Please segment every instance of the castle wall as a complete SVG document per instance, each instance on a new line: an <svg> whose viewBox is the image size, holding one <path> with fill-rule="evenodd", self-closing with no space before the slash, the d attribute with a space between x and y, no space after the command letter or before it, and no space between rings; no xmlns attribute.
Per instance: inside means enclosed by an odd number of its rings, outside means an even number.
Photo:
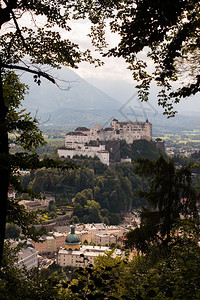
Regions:
<svg viewBox="0 0 200 300"><path fill-rule="evenodd" d="M73 157L77 155L80 156L86 156L94 158L96 156L98 157L103 164L109 165L109 152L105 150L105 146L104 145L96 146L97 147L86 145L76 144L76 148L70 148L62 149L58 149L58 154L60 157L64 157L72 159Z"/></svg>
<svg viewBox="0 0 200 300"><path fill-rule="evenodd" d="M105 149L109 152L110 156L110 161L119 162L120 160L120 140L109 140L107 141L102 141L102 144L105 145Z"/></svg>

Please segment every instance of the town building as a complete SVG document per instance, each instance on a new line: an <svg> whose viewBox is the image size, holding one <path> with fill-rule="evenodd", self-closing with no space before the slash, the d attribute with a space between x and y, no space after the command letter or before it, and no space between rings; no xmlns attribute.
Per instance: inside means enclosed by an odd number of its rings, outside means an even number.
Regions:
<svg viewBox="0 0 200 300"><path fill-rule="evenodd" d="M61 248L59 247L64 247L65 243L66 235L62 234L64 233L57 232L53 232L53 237L55 238L56 242L56 249Z"/></svg>
<svg viewBox="0 0 200 300"><path fill-rule="evenodd" d="M112 225L113 226L108 226L103 223L95 223L91 224L85 224L77 225L76 230L76 236L78 236L78 243L82 244L86 241L88 244L92 243L103 246L106 244L110 245L113 243L118 243L118 239L123 236L125 232L127 232L130 228L127 226L120 225L116 226ZM39 254L49 254L57 251L61 248L66 247L66 240L68 240L69 233L64 231L63 233L59 232L49 232L48 236L43 236L40 242L30 241ZM72 236L70 235L69 239Z"/></svg>
<svg viewBox="0 0 200 300"><path fill-rule="evenodd" d="M51 235L42 237L40 242L36 242L32 241L32 243L34 247L38 252L39 254L46 253L51 253L56 252L58 248L63 247L64 248L66 235L62 234L64 233L53 232Z"/></svg>
<svg viewBox="0 0 200 300"><path fill-rule="evenodd" d="M20 202L19 200L19 205L23 205L27 211L32 212L30 211L44 210L42 211L47 210L48 210L48 206L49 204L44 200L21 200Z"/></svg>
<svg viewBox="0 0 200 300"><path fill-rule="evenodd" d="M39 254L46 253L47 253L47 244L46 239L47 238L44 237L40 238L40 242L31 241L33 246L38 252Z"/></svg>
<svg viewBox="0 0 200 300"><path fill-rule="evenodd" d="M103 246L107 244L107 245L111 245L113 243L117 244L117 235L105 233L98 233L94 235L94 243L98 245L98 244L103 245Z"/></svg>
<svg viewBox="0 0 200 300"><path fill-rule="evenodd" d="M59 265L63 267L69 266L76 267L87 267L91 264L94 264L95 259L100 255L104 255L106 251L109 251L110 249L109 247L97 246L81 245L80 239L76 233L75 235L75 227L73 224L71 227L71 232L67 237L65 241L65 248L63 248L59 249L57 259L58 266ZM117 249L116 249L112 256L122 255L122 254L121 250Z"/></svg>
<svg viewBox="0 0 200 300"><path fill-rule="evenodd" d="M46 205L47 205L48 207L50 202L54 202L55 204L55 196L54 196L50 194L44 193L46 192L41 192L40 194Z"/></svg>
<svg viewBox="0 0 200 300"><path fill-rule="evenodd" d="M93 229L94 230L89 229L91 230L80 230L76 231L76 235L77 234L79 238L81 243L87 242L89 245L92 241L93 242L97 245L101 245L103 246L106 244L110 245L113 243L117 243L117 238L118 236L112 233L110 233L106 230L107 231L97 231Z"/></svg>
<svg viewBox="0 0 200 300"><path fill-rule="evenodd" d="M76 230L76 234L77 234L79 238L81 243L84 243L86 240L89 245L92 241L93 242L98 245L104 246L106 244L110 245L113 243L118 243L118 239L123 236L126 232L130 230L130 226L132 225L113 225L109 226L103 223L94 223L92 224L83 224L77 225Z"/></svg>
<svg viewBox="0 0 200 300"><path fill-rule="evenodd" d="M93 241L93 237L92 232L91 232L87 230L79 230L81 231L76 231L76 235L77 234L79 238L81 243L83 244L86 240L88 244L92 242Z"/></svg>
<svg viewBox="0 0 200 300"><path fill-rule="evenodd" d="M94 158L95 156L98 157L103 164L109 165L110 161L116 161L120 162L120 141L125 140L127 144L132 144L134 140L145 139L151 142L152 136L152 124L147 121L145 122L131 122L133 121L120 122L116 119L113 119L109 127L104 128L100 125L96 125L91 129L84 127L78 127L75 131L67 133L65 139L65 147L58 149L58 155L61 157L73 158L75 156L86 156Z"/></svg>
<svg viewBox="0 0 200 300"><path fill-rule="evenodd" d="M42 200L35 198L32 200L23 200L19 201L19 204L24 206L27 211L35 211L39 210L44 211L49 209L49 203L53 201L54 203L55 201L55 196L48 194L44 193L40 193Z"/></svg>
<svg viewBox="0 0 200 300"><path fill-rule="evenodd" d="M34 247L39 253L39 254L46 253L46 254L49 253L56 252L57 249L56 244L56 239L52 236L46 236L40 239L42 240L39 242L35 242L33 241L32 243Z"/></svg>

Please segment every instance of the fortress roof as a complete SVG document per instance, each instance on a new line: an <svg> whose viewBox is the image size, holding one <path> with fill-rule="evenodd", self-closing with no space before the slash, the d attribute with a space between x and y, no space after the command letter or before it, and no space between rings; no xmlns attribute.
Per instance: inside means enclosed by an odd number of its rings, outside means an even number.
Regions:
<svg viewBox="0 0 200 300"><path fill-rule="evenodd" d="M77 131L72 131L74 132L70 132L65 135L71 135L82 136L86 136L86 134L81 133L83 132Z"/></svg>
<svg viewBox="0 0 200 300"><path fill-rule="evenodd" d="M90 131L88 128L84 127L79 127L74 130L76 131Z"/></svg>

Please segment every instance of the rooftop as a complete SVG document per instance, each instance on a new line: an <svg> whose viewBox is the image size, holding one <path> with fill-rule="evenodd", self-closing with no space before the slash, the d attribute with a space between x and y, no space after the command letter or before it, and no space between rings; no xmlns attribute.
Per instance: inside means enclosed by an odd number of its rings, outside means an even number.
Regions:
<svg viewBox="0 0 200 300"><path fill-rule="evenodd" d="M38 252L38 250L37 252L34 248L30 247L24 247L19 251L18 258L19 258L18 263L28 257L35 254L36 256Z"/></svg>

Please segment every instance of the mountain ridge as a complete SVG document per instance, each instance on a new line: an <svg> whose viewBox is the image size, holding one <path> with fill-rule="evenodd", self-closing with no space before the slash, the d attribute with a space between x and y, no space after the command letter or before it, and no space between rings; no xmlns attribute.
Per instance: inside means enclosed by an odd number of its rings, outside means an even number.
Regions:
<svg viewBox="0 0 200 300"><path fill-rule="evenodd" d="M69 91L65 91L61 90L56 86L46 81L42 82L41 87L39 87L33 82L33 78L27 75L22 76L30 87L30 92L28 96L26 96L23 106L35 116L36 112L40 123L45 123L46 125L59 126L71 125L73 127L84 126L91 127L95 124L100 124L105 127L108 126L112 118L117 118L122 121L128 120L137 121L146 121L146 117L153 124L153 128L157 127L166 128L170 130L187 129L193 128L197 129L200 127L198 115L189 115L189 116L177 114L175 118L168 119L159 112L149 111L149 106L147 110L148 114L143 114L142 110L138 111L135 105L129 102L126 107L119 101L113 98L83 79L70 69L66 67L64 67L60 70L59 77L73 86Z"/></svg>

